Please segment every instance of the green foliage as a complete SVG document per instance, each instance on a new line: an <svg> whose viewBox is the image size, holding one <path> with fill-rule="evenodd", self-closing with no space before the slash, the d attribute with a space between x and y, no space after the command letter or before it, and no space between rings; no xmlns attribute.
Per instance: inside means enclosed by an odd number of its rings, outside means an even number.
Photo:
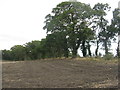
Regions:
<svg viewBox="0 0 120 90"><path fill-rule="evenodd" d="M63 2L59 4L55 7L57 8L53 8L52 13L53 14L48 14L46 17L46 19L44 29L47 29L47 33L50 32L53 34L54 33L58 32L65 33L64 36L67 41L67 45L70 50L71 48L72 54L72 56L75 57L77 56L77 51L80 45L82 40L90 39L90 37L94 35L92 30L90 29L92 28L89 28L91 22L90 20L92 17L93 11L90 6L90 5L85 4L80 2Z"/></svg>
<svg viewBox="0 0 120 90"><path fill-rule="evenodd" d="M46 38L46 49L49 51L46 51L50 54L49 57L68 57L68 53L69 53L67 45L67 41L65 35L64 34L66 33L60 32L56 32L52 34L48 34Z"/></svg>
<svg viewBox="0 0 120 90"><path fill-rule="evenodd" d="M111 53L109 53L105 55L102 57L106 60L112 60L114 57L115 56Z"/></svg>
<svg viewBox="0 0 120 90"><path fill-rule="evenodd" d="M9 50L2 50L2 59L5 60L12 60L11 51Z"/></svg>
<svg viewBox="0 0 120 90"><path fill-rule="evenodd" d="M120 18L119 13L120 15L120 9L116 8L113 12L113 16L112 23L114 26L118 31L115 32L119 33L118 32L120 33Z"/></svg>
<svg viewBox="0 0 120 90"><path fill-rule="evenodd" d="M111 45L111 40L115 41L115 37L118 33L119 35L120 28L120 17L118 17L119 11L119 9L115 9L113 13L112 25L108 25L108 21L105 18L105 17L110 9L109 5L100 3L96 4L95 5L92 9L91 6L87 4L79 2L71 2L65 1L67 2L62 2L59 4L54 8L52 10L51 14L48 14L45 18L45 26L42 28L45 29L47 31L47 35L46 38L42 39L41 41L35 40L27 43L23 45L17 45L13 46L10 50L3 50L3 59L6 60L26 60L42 59L47 58L66 57L77 57L78 53L77 52L79 48L82 52L84 57L88 56L92 56L91 49L91 45L96 43L97 47L95 52L97 58L98 55L98 52L100 44L102 44L106 55L103 57L107 60L113 59L112 58L113 56L109 53L109 49ZM117 53L118 56L119 53ZM117 51L118 52L118 48Z"/></svg>
<svg viewBox="0 0 120 90"><path fill-rule="evenodd" d="M108 10L109 12L111 7L107 4L97 3L99 4L97 4L93 7L95 15L93 19L95 20L93 20L95 25L94 28L96 31L96 41L97 47L95 52L97 57L98 55L99 44L102 43L104 48L105 48L105 54L109 53L108 52L108 43L110 45L111 44L110 40L110 36L112 39L113 35L109 35L113 33L113 31L108 27L112 27L107 25L108 23L109 22L105 19L105 15L106 17Z"/></svg>
<svg viewBox="0 0 120 90"><path fill-rule="evenodd" d="M25 58L25 48L21 45L17 45L13 46L10 50L2 50L2 54L3 60L24 60Z"/></svg>
<svg viewBox="0 0 120 90"><path fill-rule="evenodd" d="M11 56L13 60L24 60L25 58L25 48L21 45L16 45L12 47L11 50Z"/></svg>
<svg viewBox="0 0 120 90"><path fill-rule="evenodd" d="M26 57L30 59L37 59L38 57L39 51L38 50L41 44L40 41L31 41L33 42L29 42L25 44Z"/></svg>
<svg viewBox="0 0 120 90"><path fill-rule="evenodd" d="M120 12L120 9L117 8L113 11L113 15L112 24L114 28L114 29L116 32L115 31L116 36L120 35L120 14L119 16ZM120 41L118 41L117 53L117 57L120 57L120 48L119 47Z"/></svg>

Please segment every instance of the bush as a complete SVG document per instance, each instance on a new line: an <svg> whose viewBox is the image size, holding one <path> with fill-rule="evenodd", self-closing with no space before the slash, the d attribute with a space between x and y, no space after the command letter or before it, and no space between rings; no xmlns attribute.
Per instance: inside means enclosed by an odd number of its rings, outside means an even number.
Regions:
<svg viewBox="0 0 120 90"><path fill-rule="evenodd" d="M108 54L103 56L104 59L107 60L111 60L115 57L114 56L112 53L108 53Z"/></svg>

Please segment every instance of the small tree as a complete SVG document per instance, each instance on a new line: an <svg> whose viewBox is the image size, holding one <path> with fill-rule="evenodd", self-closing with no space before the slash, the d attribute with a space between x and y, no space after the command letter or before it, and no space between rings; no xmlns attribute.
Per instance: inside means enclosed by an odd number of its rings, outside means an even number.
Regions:
<svg viewBox="0 0 120 90"><path fill-rule="evenodd" d="M25 48L21 45L17 45L13 46L10 50L11 50L11 56L13 60L24 60L25 58Z"/></svg>
<svg viewBox="0 0 120 90"><path fill-rule="evenodd" d="M13 58L10 50L2 50L2 59L5 60L12 60L12 58Z"/></svg>
<svg viewBox="0 0 120 90"><path fill-rule="evenodd" d="M29 42L24 45L25 47L26 54L26 58L33 59L38 59L38 54L40 54L40 52L41 42L37 40L34 41L30 42Z"/></svg>
<svg viewBox="0 0 120 90"><path fill-rule="evenodd" d="M67 42L65 35L65 33L61 32L56 32L52 34L48 34L46 38L46 46L48 47L46 47L49 52L49 53L53 54L50 56L56 57L60 57L65 56L63 57L68 57L69 53Z"/></svg>

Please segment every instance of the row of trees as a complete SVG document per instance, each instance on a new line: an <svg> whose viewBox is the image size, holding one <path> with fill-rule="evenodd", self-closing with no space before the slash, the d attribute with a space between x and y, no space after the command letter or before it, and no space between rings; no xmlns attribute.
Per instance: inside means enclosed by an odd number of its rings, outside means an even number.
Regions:
<svg viewBox="0 0 120 90"><path fill-rule="evenodd" d="M91 6L80 2L75 1L73 2L63 2L59 4L58 4L56 8L53 8L52 12L46 16L45 27L43 28L47 30L47 33L55 34L56 32L59 33L64 33L67 44L67 48L72 52L72 56L75 57L77 56L77 50L80 48L82 51L84 58L87 54L87 49L88 51L89 56L91 56L91 49L90 51L91 43L97 44L95 45L97 46L95 52L95 53L97 57L98 53L98 52L100 44L102 44L103 47L106 55L109 54L109 50L112 41L115 41L117 35L120 34L120 17L118 16L119 12L119 9L115 9L113 12L113 17L110 26L108 20L104 17L106 16L108 11L110 11L110 7L111 8L108 4L104 4L100 3L96 4L92 9ZM119 54L118 51L117 53Z"/></svg>
<svg viewBox="0 0 120 90"><path fill-rule="evenodd" d="M117 35L120 35L120 17L118 16L119 12L119 9L115 9L113 12L113 19L111 19L111 25L108 21L105 17L106 17L108 11L110 11L110 7L108 4L104 4L100 3L96 4L93 8L89 5L87 4L75 1L73 2L63 2L59 4L54 8L53 8L52 12L45 17L45 26L42 28L45 29L47 31L47 35L45 39L43 39L40 41L34 41L27 43L24 45L17 45L13 47L9 50L3 50L3 59L19 60L30 59L50 58L51 57L70 57L68 56L76 57L78 53L78 49L80 49L82 52L84 57L88 56L92 56L91 49L91 45L94 44L96 45L95 54L97 57L100 44L102 44L103 47L106 55L109 54L109 50L112 41L115 41ZM117 48L117 56L119 56L119 48ZM119 47L119 42L118 45Z"/></svg>
<svg viewBox="0 0 120 90"><path fill-rule="evenodd" d="M65 49L67 49L68 48L63 46L66 44L66 40L65 42L62 36L60 37L57 36L57 32L56 34L52 35L51 34L46 37L46 39L42 39L41 41L34 40L36 41L29 42L23 45L17 45L13 46L10 50L2 50L2 54L3 60L29 60L40 59L49 58L64 57L68 57L69 55L69 51ZM54 38L58 38L57 42L56 39Z"/></svg>

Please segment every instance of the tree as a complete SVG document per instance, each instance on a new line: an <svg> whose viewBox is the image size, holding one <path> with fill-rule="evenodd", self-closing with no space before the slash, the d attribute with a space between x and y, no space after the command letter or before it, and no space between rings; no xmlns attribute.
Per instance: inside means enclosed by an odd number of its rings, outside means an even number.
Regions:
<svg viewBox="0 0 120 90"><path fill-rule="evenodd" d="M52 34L48 34L46 38L46 47L50 54L53 54L50 56L57 57L64 57L62 56L67 57L68 57L69 53L67 42L65 35L65 33L61 32L56 32Z"/></svg>
<svg viewBox="0 0 120 90"><path fill-rule="evenodd" d="M40 57L41 55L41 50L40 52L41 46L41 41L35 40L36 41L29 42L24 45L25 46L26 56L27 59L33 59L31 60L42 58Z"/></svg>
<svg viewBox="0 0 120 90"><path fill-rule="evenodd" d="M2 50L2 59L5 60L12 60L12 55L10 50Z"/></svg>
<svg viewBox="0 0 120 90"><path fill-rule="evenodd" d="M96 31L96 43L97 47L95 51L96 56L98 56L99 43L100 44L102 42L105 44L103 45L105 48L106 53L108 53L107 42L106 40L108 40L107 36L106 39L103 40L103 37L105 37L101 35L105 35L107 27L108 21L104 18L107 14L105 13L110 10L111 6L110 8L108 4L97 3L99 4L97 4L93 7L94 11L94 19L93 17L94 21L94 28Z"/></svg>
<svg viewBox="0 0 120 90"><path fill-rule="evenodd" d="M21 45L17 45L13 46L10 50L11 52L11 56L13 60L24 60L25 58L25 48Z"/></svg>
<svg viewBox="0 0 120 90"><path fill-rule="evenodd" d="M112 26L114 25L110 25L106 27L106 29L101 32L100 33L100 39L103 44L104 50L105 48L105 53L106 55L109 54L110 46L111 46L111 42L112 40L115 41L116 40L115 37L115 33L116 31L114 27Z"/></svg>
<svg viewBox="0 0 120 90"><path fill-rule="evenodd" d="M117 36L120 36L120 9L116 8L113 12L113 15L112 24L114 27L116 31L117 32L115 32ZM119 45L120 47L120 41L118 41L117 54L118 57L120 57L120 50ZM118 40L119 40L119 39L118 38Z"/></svg>
<svg viewBox="0 0 120 90"><path fill-rule="evenodd" d="M80 2L63 2L59 4L58 4L56 8L53 8L52 13L47 15L45 18L46 19L44 29L47 29L47 33L63 32L65 36L64 36L67 41L68 48L70 49L72 53L72 57L76 57L77 55L77 51L81 43L85 41L92 35L93 35L93 32L89 27L91 23L90 20L91 17L92 19L92 10L90 6Z"/></svg>

